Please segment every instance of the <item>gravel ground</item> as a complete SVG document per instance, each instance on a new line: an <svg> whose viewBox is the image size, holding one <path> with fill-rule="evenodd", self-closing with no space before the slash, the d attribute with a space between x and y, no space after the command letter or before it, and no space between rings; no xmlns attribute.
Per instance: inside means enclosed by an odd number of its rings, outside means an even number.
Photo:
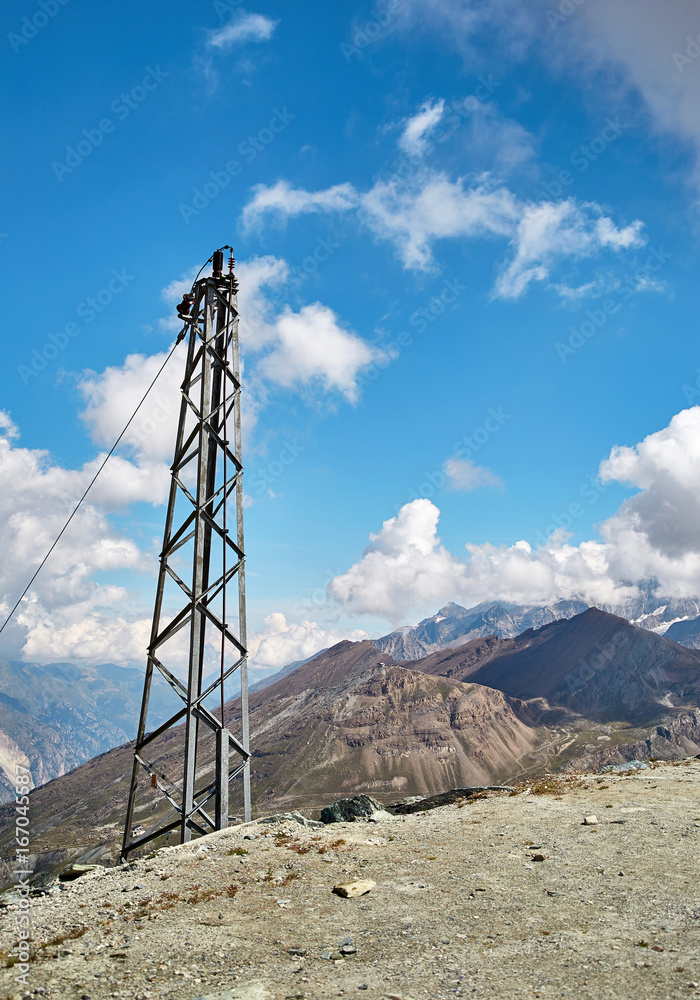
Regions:
<svg viewBox="0 0 700 1000"><path fill-rule="evenodd" d="M282 1000L363 996L395 1000L528 997L657 998L700 995L700 906L697 877L700 833L700 761L692 760L625 775L583 776L551 780L544 794L497 795L377 823L355 822L310 829L291 823L256 823L213 834L184 847L166 848L137 864L87 875L32 900L31 994L67 998ZM334 884L368 878L377 884L367 896L345 899L331 893ZM14 906L0 910L1 946L9 953L16 945ZM17 966L0 970L0 998L22 998L28 991L15 981ZM597 825L582 825L589 814L597 815Z"/></svg>

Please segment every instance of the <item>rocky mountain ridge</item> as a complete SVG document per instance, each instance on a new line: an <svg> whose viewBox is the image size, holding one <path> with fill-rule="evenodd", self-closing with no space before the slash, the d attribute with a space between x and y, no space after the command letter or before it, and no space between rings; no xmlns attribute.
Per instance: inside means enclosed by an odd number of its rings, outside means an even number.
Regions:
<svg viewBox="0 0 700 1000"><path fill-rule="evenodd" d="M464 646L436 652L409 665L414 669L493 687L513 697L525 700L544 698L549 703L601 722L623 719L630 722L653 718L663 709L679 709L700 704L700 654L654 633L629 624L625 619L591 608L569 620L557 621L510 639L473 640Z"/></svg>
<svg viewBox="0 0 700 1000"><path fill-rule="evenodd" d="M582 601L560 601L552 605L542 606L523 606L493 602L486 602L469 609L451 602L442 608L434 615L421 621L417 626L406 626L373 641L378 648L399 660L414 660L440 649L463 644L473 639L494 635L503 638L513 637L530 628L536 628L553 621L570 618L589 607Z"/></svg>
<svg viewBox="0 0 700 1000"><path fill-rule="evenodd" d="M376 646L399 660L418 659L440 649L460 645L475 639L493 635L503 639L515 637L531 628L537 629L552 622L571 618L585 611L589 606L581 600L562 600L543 606L517 605L504 602L485 602L468 609L451 602L430 617L413 626L404 626L374 641ZM678 630L669 637L693 649L695 641L700 645L700 599L671 599L654 596L654 587L642 587L639 595L621 604L600 606L600 610L625 619L631 624L663 635L669 627ZM683 624L693 618L696 624L683 631Z"/></svg>

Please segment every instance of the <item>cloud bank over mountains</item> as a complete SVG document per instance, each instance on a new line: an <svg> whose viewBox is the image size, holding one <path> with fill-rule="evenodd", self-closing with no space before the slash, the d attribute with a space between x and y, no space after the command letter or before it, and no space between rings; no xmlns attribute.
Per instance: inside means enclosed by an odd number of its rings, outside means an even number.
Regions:
<svg viewBox="0 0 700 1000"><path fill-rule="evenodd" d="M660 596L691 597L700 592L700 407L695 406L674 416L667 427L634 446L615 447L599 467L600 482L621 482L639 490L599 527L599 539L570 544L565 530L558 529L536 549L525 539L508 546L466 544L466 558L449 553L438 537L439 508L428 499L414 499L370 537L370 542L361 559L329 583L328 594L346 610L358 615L377 615L399 625L410 615L431 613L437 605L453 601L470 606L489 599L525 604L543 604L562 599L579 598L590 604L617 604L636 594L637 584L656 580Z"/></svg>

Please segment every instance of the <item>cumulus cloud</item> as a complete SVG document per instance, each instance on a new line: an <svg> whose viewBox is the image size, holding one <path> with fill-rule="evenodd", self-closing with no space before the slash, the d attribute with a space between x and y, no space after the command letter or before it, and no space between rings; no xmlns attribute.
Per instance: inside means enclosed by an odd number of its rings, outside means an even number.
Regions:
<svg viewBox="0 0 700 1000"><path fill-rule="evenodd" d="M640 220L619 228L597 203L581 203L571 198L561 202L528 203L519 199L504 184L487 175L451 180L445 173L424 168L406 177L393 176L376 182L365 194L347 184L316 192L292 189L283 181L270 188L259 185L243 214L244 220L260 222L268 212L276 217L296 215L304 211L348 211L356 208L358 218L378 239L392 243L406 268L425 271L434 267L433 247L437 240L490 238L508 241L514 249L509 263L504 264L493 293L504 298L519 298L533 281L546 281L558 260L588 258L606 250L615 252L641 246L645 241Z"/></svg>
<svg viewBox="0 0 700 1000"><path fill-rule="evenodd" d="M328 588L329 595L352 613L376 615L394 622L399 621L415 608L444 603L462 590L465 567L446 550L437 536L438 508L427 499L419 499L403 506L398 515L384 522L380 531L370 535L370 543L360 561L332 580Z"/></svg>
<svg viewBox="0 0 700 1000"><path fill-rule="evenodd" d="M603 215L600 207L595 204L580 205L573 198L555 203L547 202L525 206L514 237L515 255L496 282L495 294L505 298L518 298L532 281L543 281L548 278L554 261L564 258L578 260L596 255L603 249L621 250L642 247L646 241L643 235L641 222L637 221L626 227L617 228L609 217Z"/></svg>
<svg viewBox="0 0 700 1000"><path fill-rule="evenodd" d="M255 185L252 189L254 195L244 208L242 216L243 225L248 229L257 225L267 216L271 216L278 221L283 222L290 218L305 214L338 211L344 211L356 207L359 197L352 185L347 183L336 185L326 190L313 192L291 187L287 181L281 180L269 187L263 184Z"/></svg>
<svg viewBox="0 0 700 1000"><path fill-rule="evenodd" d="M410 156L418 158L424 155L428 148L428 140L431 132L443 117L445 105L444 99L433 102L426 101L418 113L408 119L402 131L399 141L399 146L403 152Z"/></svg>
<svg viewBox="0 0 700 1000"><path fill-rule="evenodd" d="M687 559L693 562L700 553L700 406L677 413L666 428L650 435L633 447L615 447L601 466L600 473L602 481L616 481L635 486L641 491L623 503L618 514L606 528L607 533L628 531L644 542L644 547L670 561Z"/></svg>
<svg viewBox="0 0 700 1000"><path fill-rule="evenodd" d="M284 614L277 612L269 615L265 618L265 628L260 632L252 635L249 642L251 668L259 673L276 671L290 663L309 658L320 651L345 639L359 641L369 638L364 630L326 629L315 622L306 620L300 623L287 623Z"/></svg>
<svg viewBox="0 0 700 1000"><path fill-rule="evenodd" d="M525 539L508 546L466 544L466 558L457 558L442 545L437 532L439 509L426 498L407 504L374 535L361 559L329 584L329 595L351 613L378 615L397 623L412 611L426 612L450 600L472 605L487 600L531 604L577 598L593 605L615 605L636 594L639 585L650 581L667 597L695 597L700 589L700 406L677 414L667 427L634 446L615 447L600 468L600 479L630 484L640 491L623 503L617 512L599 526L599 538L572 545L561 528L535 549Z"/></svg>
<svg viewBox="0 0 700 1000"><path fill-rule="evenodd" d="M85 372L77 387L85 402L81 417L94 442L111 446L123 429L165 360L169 350L152 355L130 354L120 366L110 366L99 373ZM152 472L156 473L155 464L171 462L175 440L175 429L180 400L180 387L187 349L184 341L177 349L125 434L123 442L132 449L143 463L148 463Z"/></svg>
<svg viewBox="0 0 700 1000"><path fill-rule="evenodd" d="M503 486L503 480L488 468L476 465L473 461L452 457L445 464L446 485L449 490L468 492L483 487L498 487Z"/></svg>
<svg viewBox="0 0 700 1000"><path fill-rule="evenodd" d="M552 536L544 546L534 551L524 540L512 546L466 545L468 557L465 561L449 553L436 534L440 510L428 499L418 499L404 506L396 517L384 522L381 532L370 536L370 545L359 562L329 584L329 595L351 613L378 615L398 625L411 612L427 613L436 606L452 601L473 605L488 599L525 604L544 603L557 599L579 597L592 603L609 603L627 596L632 588L617 584L608 577L604 544L592 542L576 547L567 543L562 532Z"/></svg>
<svg viewBox="0 0 700 1000"><path fill-rule="evenodd" d="M289 268L286 262L271 255L243 262L237 269L241 287L239 303L241 314L241 342L249 389L260 408L271 391L279 389L327 394L339 394L353 404L359 395L358 383L361 372L374 361L383 359L383 353L346 327L331 308L319 302L310 303L296 311L287 305L283 289L290 276Z"/></svg>
<svg viewBox="0 0 700 1000"><path fill-rule="evenodd" d="M360 372L382 355L356 335L340 326L334 313L329 307L316 303L305 307L296 313L289 309L284 310L277 320L278 345L259 362L258 371L267 379L282 387L291 388L309 384L319 383L325 391L338 390L352 403L358 399L357 379Z"/></svg>
<svg viewBox="0 0 700 1000"><path fill-rule="evenodd" d="M151 630L151 618L129 619L118 612L123 594L115 591L113 604L104 598L109 595L101 594L90 600L78 602L66 608L47 610L35 597L18 611L18 624L26 629L27 637L22 650L24 656L33 662L60 661L115 662L119 664L144 664ZM177 667L169 658L168 665L177 672Z"/></svg>
<svg viewBox="0 0 700 1000"><path fill-rule="evenodd" d="M106 513L148 493L148 485L143 479L144 470L124 460L117 460L111 475L80 509L34 585L29 600L21 606L17 619L2 633L5 646L14 656L21 646L26 656L44 651L42 658L57 658L58 652L47 653L45 638L76 622L88 631L90 616L99 616L106 607L112 616L126 598L125 589L101 582L98 574L125 571L132 573L155 568L155 559L149 562L134 542L114 528ZM75 471L53 464L47 451L23 448L19 443L19 433L5 413L1 420L5 432L0 438L0 611L6 615L52 544L104 456L100 456ZM111 658L105 646L106 658Z"/></svg>
<svg viewBox="0 0 700 1000"><path fill-rule="evenodd" d="M240 9L229 23L218 29L209 32L207 38L207 44L209 48L223 51L250 41L259 42L270 40L279 21L256 13L247 13Z"/></svg>

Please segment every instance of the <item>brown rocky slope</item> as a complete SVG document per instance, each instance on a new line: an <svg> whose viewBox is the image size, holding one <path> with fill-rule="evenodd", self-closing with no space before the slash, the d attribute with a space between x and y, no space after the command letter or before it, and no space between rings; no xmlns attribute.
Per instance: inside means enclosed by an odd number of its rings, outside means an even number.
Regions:
<svg viewBox="0 0 700 1000"><path fill-rule="evenodd" d="M254 799L258 815L291 807L315 809L340 796L363 790L390 801L406 795L438 792L457 785L500 783L522 769L520 761L551 740L551 729L538 723L539 705L532 706L491 689L405 669L368 643L343 642L268 688L251 696L252 776ZM34 849L49 862L56 861L53 852L91 848L106 842L114 855L120 837L133 744L126 744L31 792ZM161 738L152 757L162 771L176 776L182 757L182 732L180 728ZM144 788L136 821L145 828L163 813L159 794ZM11 807L0 808L0 850L6 855L11 849ZM211 745L203 754L198 772L203 781L212 765L214 749ZM240 705L229 705L234 729Z"/></svg>
<svg viewBox="0 0 700 1000"><path fill-rule="evenodd" d="M406 665L425 672L490 686L520 699L544 698L552 705L564 707L585 717L602 721L644 722L657 719L662 710L694 708L700 704L700 654L647 630L630 625L625 619L592 608L568 620L556 621L537 630L528 630L517 637L503 640L493 636L473 641L455 650L440 651Z"/></svg>

